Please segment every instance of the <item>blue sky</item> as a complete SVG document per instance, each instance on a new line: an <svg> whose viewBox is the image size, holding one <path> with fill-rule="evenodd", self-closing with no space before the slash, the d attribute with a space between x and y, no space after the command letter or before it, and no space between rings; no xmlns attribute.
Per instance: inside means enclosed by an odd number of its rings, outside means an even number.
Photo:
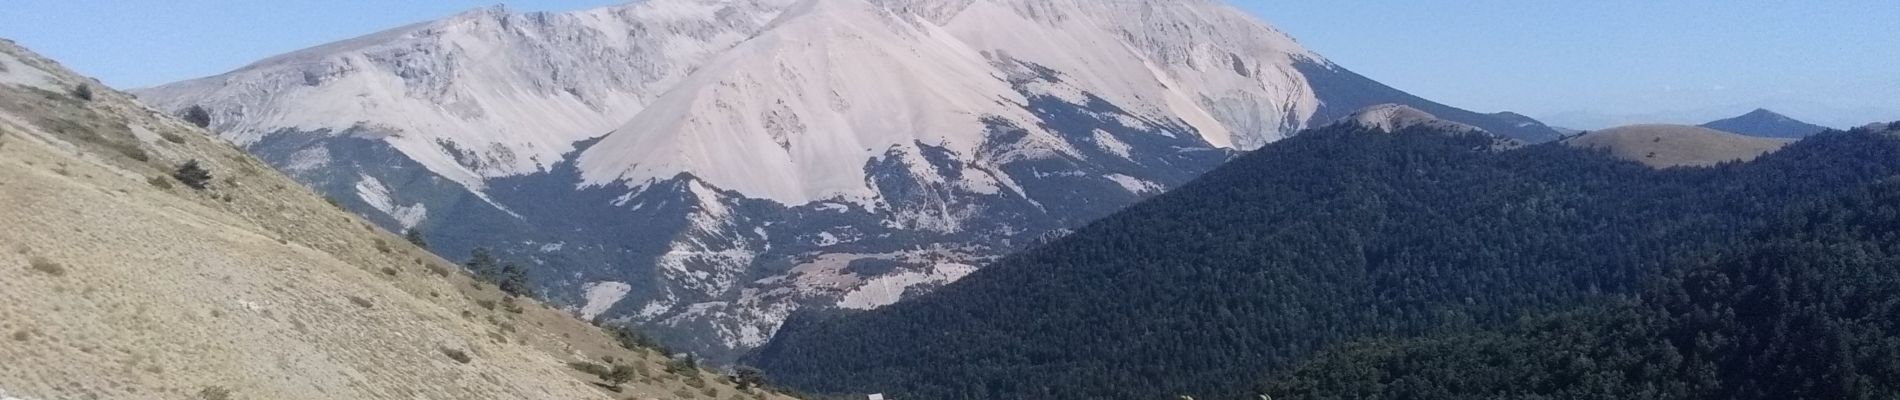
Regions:
<svg viewBox="0 0 1900 400"><path fill-rule="evenodd" d="M1515 110L1557 123L1586 128L1626 122L1700 122L1764 106L1819 123L1842 126L1876 120L1900 120L1900 0L1667 0L1526 1L1522 0L1303 1L1231 0L1340 64L1378 80L1428 98L1479 111ZM492 4L498 0L96 0L0 0L0 33L117 87L137 87L220 73L267 56ZM567 10L617 2L612 0L541 0L510 3L517 10Z"/></svg>

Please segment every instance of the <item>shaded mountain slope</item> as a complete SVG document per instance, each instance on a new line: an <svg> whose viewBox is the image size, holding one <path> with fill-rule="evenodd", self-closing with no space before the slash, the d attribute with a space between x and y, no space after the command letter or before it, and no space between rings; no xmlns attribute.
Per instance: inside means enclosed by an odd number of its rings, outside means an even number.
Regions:
<svg viewBox="0 0 1900 400"><path fill-rule="evenodd" d="M1510 322L1522 315L1603 301L1608 295L1634 292L1676 258L1733 241L1779 209L1900 174L1900 139L1866 134L1821 135L1745 164L1660 171L1556 143L1495 152L1494 138L1417 129L1392 134L1342 125L1309 132L1251 153L1179 189L1090 225L1050 245L1009 257L931 295L870 312L796 317L753 361L784 383L820 392L883 392L921 399L1038 398L1156 398L1184 394L1205 398L1245 397L1261 372L1288 368L1328 346L1370 336L1421 334L1442 328Z"/></svg>

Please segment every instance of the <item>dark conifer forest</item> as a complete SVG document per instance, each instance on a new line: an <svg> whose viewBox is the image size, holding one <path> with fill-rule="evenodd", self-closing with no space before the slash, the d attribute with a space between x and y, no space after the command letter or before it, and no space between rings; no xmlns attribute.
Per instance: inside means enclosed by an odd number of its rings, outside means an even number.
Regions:
<svg viewBox="0 0 1900 400"><path fill-rule="evenodd" d="M1278 398L1493 398L1497 395L1590 393L1615 398L1773 397L1778 394L1890 393L1893 364L1894 280L1873 271L1891 265L1892 229L1842 223L1869 211L1892 217L1892 189L1860 192L1900 172L1900 138L1863 131L1820 134L1750 163L1659 170L1554 143L1499 151L1491 138L1414 129L1391 134L1338 124L1269 145L1174 191L1110 216L1046 246L1010 257L934 293L867 313L814 312L795 316L771 343L748 359L778 383L818 393L887 393L901 399L1071 399L1250 398L1263 392ZM1844 209L1856 201L1888 205L1877 209ZM1432 380L1395 386L1393 375ZM1519 379L1543 379L1549 382L1516 390ZM1834 237L1864 240L1831 248ZM1803 217L1788 217L1792 209L1814 209Z"/></svg>
<svg viewBox="0 0 1900 400"><path fill-rule="evenodd" d="M1629 304L1617 304L1534 319L1500 331L1454 332L1412 340L1366 340L1327 353L1293 372L1270 378L1259 391L1276 399L1450 399L1489 398L1648 399L1900 399L1900 184L1884 183L1862 192L1815 204L1781 218L1742 243L1693 262Z"/></svg>

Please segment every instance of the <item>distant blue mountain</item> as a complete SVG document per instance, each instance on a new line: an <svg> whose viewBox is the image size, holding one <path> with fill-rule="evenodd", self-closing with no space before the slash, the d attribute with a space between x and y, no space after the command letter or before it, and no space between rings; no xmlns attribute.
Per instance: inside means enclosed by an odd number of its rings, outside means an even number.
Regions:
<svg viewBox="0 0 1900 400"><path fill-rule="evenodd" d="M1751 136L1777 138L1802 138L1828 130L1829 128L1804 122L1766 109L1757 109L1749 113L1737 117L1720 120L1701 125L1702 127Z"/></svg>

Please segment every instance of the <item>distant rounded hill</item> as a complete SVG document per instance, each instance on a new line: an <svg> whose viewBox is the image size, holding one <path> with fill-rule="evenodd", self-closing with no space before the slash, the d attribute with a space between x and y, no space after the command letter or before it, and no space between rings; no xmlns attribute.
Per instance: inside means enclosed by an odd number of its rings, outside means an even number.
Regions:
<svg viewBox="0 0 1900 400"><path fill-rule="evenodd" d="M1708 166L1731 161L1748 161L1778 150L1795 141L1791 139L1753 137L1696 126L1659 124L1643 124L1613 128L1584 134L1577 137L1564 140L1566 144L1582 148L1605 149L1617 157L1639 162L1654 168L1663 168L1685 166Z"/></svg>
<svg viewBox="0 0 1900 400"><path fill-rule="evenodd" d="M1805 122L1765 109L1757 109L1749 113L1732 118L1710 122L1699 126L1708 128L1750 136L1774 138L1801 138L1824 132L1830 128Z"/></svg>

